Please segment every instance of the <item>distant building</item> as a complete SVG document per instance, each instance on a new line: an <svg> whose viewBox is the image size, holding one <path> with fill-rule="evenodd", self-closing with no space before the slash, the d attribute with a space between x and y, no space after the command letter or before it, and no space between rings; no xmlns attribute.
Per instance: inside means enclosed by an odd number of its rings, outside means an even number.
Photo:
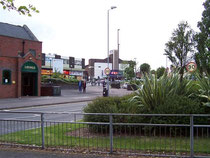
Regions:
<svg viewBox="0 0 210 158"><path fill-rule="evenodd" d="M11 98L25 96L40 96L41 82L41 62L42 42L40 42L26 25L22 26L13 25L5 23L0 23L0 98Z"/></svg>
<svg viewBox="0 0 210 158"><path fill-rule="evenodd" d="M89 63L86 67L87 75L88 73L88 78L91 79L96 78L94 79L99 79L107 77L107 76L104 71L108 66L107 62L107 58L103 59L89 59ZM128 62L130 61L118 59L118 65L113 65L113 54L112 53L109 57L109 63L110 75L111 78L119 78L119 79L123 77L123 72L125 69L125 68L129 66ZM116 70L112 67L114 66L120 69ZM116 57L114 60L117 60Z"/></svg>
<svg viewBox="0 0 210 158"><path fill-rule="evenodd" d="M69 57L62 56L55 54L44 54L43 52L42 57L42 69L41 74L44 75L52 75L53 72L59 72L65 76L63 77L70 78L74 77L72 78L80 79L85 78L84 74L85 68L85 59L81 58Z"/></svg>

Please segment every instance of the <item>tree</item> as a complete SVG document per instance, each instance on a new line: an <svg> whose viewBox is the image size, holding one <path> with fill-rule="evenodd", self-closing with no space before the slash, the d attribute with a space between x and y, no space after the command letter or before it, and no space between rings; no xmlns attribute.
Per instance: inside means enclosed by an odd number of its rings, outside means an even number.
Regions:
<svg viewBox="0 0 210 158"><path fill-rule="evenodd" d="M135 77L135 73L133 68L129 67L127 67L124 71L124 73L127 79L131 80L131 79Z"/></svg>
<svg viewBox="0 0 210 158"><path fill-rule="evenodd" d="M153 68L153 70L151 70L151 74L154 74L155 76L156 72Z"/></svg>
<svg viewBox="0 0 210 158"><path fill-rule="evenodd" d="M144 64L140 65L140 72L145 75L147 72L147 75L150 71L150 65L146 63L142 63Z"/></svg>
<svg viewBox="0 0 210 158"><path fill-rule="evenodd" d="M180 77L180 82L182 82L184 73L184 70L189 58L189 56L188 56L191 51L192 54L193 50L194 43L193 36L193 31L190 27L187 22L180 22L182 23L178 24L178 28L173 31L171 39L164 45L166 45L165 54L174 65L176 67L179 69Z"/></svg>
<svg viewBox="0 0 210 158"><path fill-rule="evenodd" d="M18 12L19 14L31 16L31 11L34 12L39 13L39 10L36 9L36 7L30 4L27 6L29 7L25 6L16 6L15 2L13 1L15 0L0 0L0 4L2 5L3 9L8 9L10 12L10 10L14 10Z"/></svg>
<svg viewBox="0 0 210 158"><path fill-rule="evenodd" d="M156 72L157 72L157 78L160 78L162 75L163 77L163 75L166 70L164 67L159 67Z"/></svg>
<svg viewBox="0 0 210 158"><path fill-rule="evenodd" d="M129 62L129 67L125 68L124 73L127 79L131 80L131 79L135 77L135 73L134 70L136 63L135 61L129 61L128 64Z"/></svg>
<svg viewBox="0 0 210 158"><path fill-rule="evenodd" d="M194 58L196 62L198 70L199 70L202 75L203 73L203 72L207 74L207 73L210 74L210 37L209 39L210 31L210 0L206 0L203 4L204 8L204 10L202 14L202 18L200 22L198 22L198 25L197 25L200 30L200 32L196 34L194 38L195 38L197 51L195 54Z"/></svg>

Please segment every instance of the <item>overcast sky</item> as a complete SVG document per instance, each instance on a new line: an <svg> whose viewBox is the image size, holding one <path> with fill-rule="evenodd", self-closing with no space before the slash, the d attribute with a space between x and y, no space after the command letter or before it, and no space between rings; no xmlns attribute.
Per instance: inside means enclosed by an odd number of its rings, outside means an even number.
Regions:
<svg viewBox="0 0 210 158"><path fill-rule="evenodd" d="M18 25L26 24L32 31L39 40L43 42L42 47L42 53L53 53L65 56L72 56L78 58L85 58L87 65L90 58L97 58L102 59L107 57L107 10L112 6L116 6L117 8L110 11L110 50L117 49L117 29L120 29L120 58L124 60L132 60L136 58L139 65L146 62L151 65L152 69L155 69L161 66L166 66L166 58L164 55L165 43L168 42L173 31L181 21L188 21L189 25L196 31L198 31L197 22L201 20L201 16L204 9L202 3L203 5L204 0L16 0L15 2L22 4L26 4L30 3L35 5L41 13L37 14L35 13L30 17L24 16L12 11L7 11L0 8L0 22L3 22Z"/></svg>

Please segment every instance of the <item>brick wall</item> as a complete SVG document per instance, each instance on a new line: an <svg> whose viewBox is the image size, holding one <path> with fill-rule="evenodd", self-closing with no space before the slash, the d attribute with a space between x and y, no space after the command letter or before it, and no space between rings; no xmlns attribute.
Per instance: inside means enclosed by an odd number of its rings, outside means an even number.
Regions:
<svg viewBox="0 0 210 158"><path fill-rule="evenodd" d="M12 81L17 81L17 59L15 58L0 57L0 98L4 98L17 97L17 82L15 83L13 82L12 84ZM3 70L10 70L11 72L11 84L7 85L2 84L2 74Z"/></svg>
<svg viewBox="0 0 210 158"><path fill-rule="evenodd" d="M38 96L40 96L41 80L41 60L42 44L41 42L26 40L9 37L4 36L0 36L0 98L6 98L21 97L21 68L24 63L28 61L29 61L35 62L38 67ZM2 71L6 69L12 70L11 71L11 84L9 85L3 85L2 82ZM30 49L32 49L36 51L36 56L34 56L30 53L28 53ZM23 56L18 55L19 52L23 52L24 50L24 52Z"/></svg>

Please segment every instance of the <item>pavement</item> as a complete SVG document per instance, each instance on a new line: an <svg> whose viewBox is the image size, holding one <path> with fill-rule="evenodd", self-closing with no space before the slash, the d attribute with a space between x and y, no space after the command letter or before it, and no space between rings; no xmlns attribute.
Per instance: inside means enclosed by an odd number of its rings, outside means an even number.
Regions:
<svg viewBox="0 0 210 158"><path fill-rule="evenodd" d="M61 104L77 102L83 102L90 101L98 97L102 97L103 95L103 87L101 86L95 86L87 85L86 92L87 93L81 93L77 90L62 90L61 95L61 96L28 97L2 99L0 99L0 110L12 109L29 107L40 106L50 105ZM2 146L0 146L0 158L29 158L27 157L34 158L114 158L125 157L123 156L115 156L107 154L101 154L103 155L98 154L78 153L66 152L64 153L52 151L40 150L29 149L27 150L24 148L14 148ZM132 93L132 91L128 91L125 89L111 89L110 87L109 96L121 96Z"/></svg>
<svg viewBox="0 0 210 158"><path fill-rule="evenodd" d="M155 157L142 156L132 155L121 154L123 155L118 154L100 153L88 153L85 151L78 153L73 151L65 150L67 151L57 150L49 150L33 149L21 148L7 147L3 146L2 148L0 145L0 158L153 158Z"/></svg>
<svg viewBox="0 0 210 158"><path fill-rule="evenodd" d="M36 150L26 149L12 148L8 148L2 147L4 148L0 148L0 158L119 158L119 156L115 156L107 154L99 155L101 154L95 154L81 153L77 153L65 151L52 151L42 150L34 149Z"/></svg>
<svg viewBox="0 0 210 158"><path fill-rule="evenodd" d="M95 86L87 85L86 92L87 93L81 93L77 90L68 89L64 90L61 91L61 96L48 96L36 97L32 97L28 96L19 98L14 98L0 99L0 110L12 109L29 107L40 106L52 105L59 104L71 103L80 102L92 101L94 99L98 97L102 97L103 95L103 87L101 86ZM132 93L132 91L128 91L125 89L118 89L110 88L109 95L110 96L121 96Z"/></svg>

